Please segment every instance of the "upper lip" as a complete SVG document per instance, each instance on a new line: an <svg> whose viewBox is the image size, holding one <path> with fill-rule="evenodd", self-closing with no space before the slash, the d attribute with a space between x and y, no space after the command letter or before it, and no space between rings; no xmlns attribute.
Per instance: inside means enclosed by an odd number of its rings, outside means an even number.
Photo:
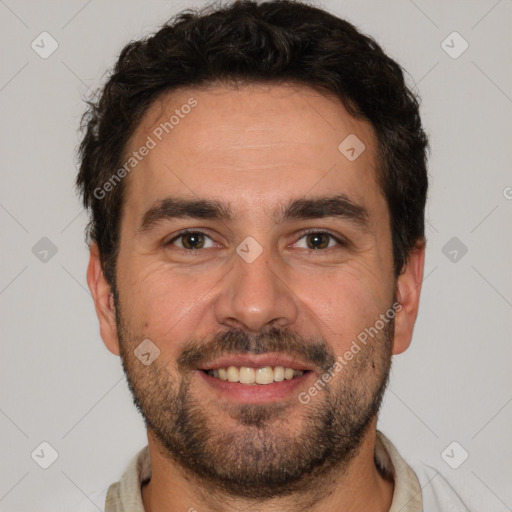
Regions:
<svg viewBox="0 0 512 512"><path fill-rule="evenodd" d="M201 370L206 370L224 368L231 366L240 367L244 366L247 367L259 368L267 366L281 366L303 371L310 370L315 370L312 366L292 356L275 353L271 354L252 354L226 355L205 363L198 368Z"/></svg>

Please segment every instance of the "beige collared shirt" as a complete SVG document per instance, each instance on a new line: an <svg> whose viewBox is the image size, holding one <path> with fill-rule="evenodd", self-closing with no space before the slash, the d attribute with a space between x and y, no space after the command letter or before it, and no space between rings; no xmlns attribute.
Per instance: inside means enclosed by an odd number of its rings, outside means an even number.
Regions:
<svg viewBox="0 0 512 512"><path fill-rule="evenodd" d="M423 512L422 495L420 484L416 475L400 455L392 443L378 430L375 451L375 459L378 467L385 473L391 472L395 483L392 504L389 512ZM113 483L108 489L105 506L105 512L144 512L140 486L151 478L151 468L148 446L144 446L133 458L129 464L120 481Z"/></svg>

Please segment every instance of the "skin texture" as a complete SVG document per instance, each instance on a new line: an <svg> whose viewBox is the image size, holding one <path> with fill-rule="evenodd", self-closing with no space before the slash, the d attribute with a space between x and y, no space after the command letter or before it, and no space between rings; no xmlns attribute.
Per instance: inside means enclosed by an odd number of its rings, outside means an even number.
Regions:
<svg viewBox="0 0 512 512"><path fill-rule="evenodd" d="M370 123L352 118L338 100L304 87L281 85L254 85L235 88L223 86L175 91L155 102L137 128L127 148L127 155L141 147L156 128L193 96L198 104L172 128L127 177L117 267L117 297L112 300L112 291L103 274L96 244L92 244L87 279L96 304L102 339L112 353L120 355L134 399L146 420L153 475L142 491L145 511L211 510L298 511L388 511L394 486L380 475L373 461L377 415L393 355L409 347L418 308L424 264L424 245L411 251L406 269L396 281L393 270L390 222L386 201L376 181L376 138ZM228 398L207 384L194 363L215 355L249 352L257 350L283 354L310 363L312 370L292 395L269 404L249 404ZM349 220L333 217L289 220L275 224L273 216L294 199L328 196L343 194L368 212L368 226L365 231ZM144 233L137 231L145 212L158 201L170 196L188 199L214 199L227 204L233 213L232 221L191 218L167 219ZM337 358L343 356L357 336L393 306L395 299L402 305L395 317L350 360L308 404L300 403L296 394L309 388ZM365 152L351 162L337 148L350 133L365 143ZM147 367L132 352L146 338L160 349L160 355ZM263 250L253 262L247 263L235 249L250 235ZM191 238L175 238L180 230L189 228L206 233L193 253L182 251ZM343 246L325 235L317 239L305 229L347 239ZM185 351L197 358L183 358Z"/></svg>

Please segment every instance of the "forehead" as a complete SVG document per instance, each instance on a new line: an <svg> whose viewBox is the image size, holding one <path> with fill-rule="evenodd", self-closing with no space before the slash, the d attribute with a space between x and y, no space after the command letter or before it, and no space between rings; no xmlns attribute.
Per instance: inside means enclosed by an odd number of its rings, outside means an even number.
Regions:
<svg viewBox="0 0 512 512"><path fill-rule="evenodd" d="M347 111L340 100L303 86L255 84L247 86L231 87L221 86L181 89L165 94L153 103L137 127L126 148L125 162L134 152L138 153L136 164L127 176L124 204L131 206L127 211L142 213L155 202L169 195L193 198L228 198L235 209L256 215L255 204L271 209L285 199L340 192L367 206L384 202L376 181L376 139L371 124L364 120L354 118Z"/></svg>

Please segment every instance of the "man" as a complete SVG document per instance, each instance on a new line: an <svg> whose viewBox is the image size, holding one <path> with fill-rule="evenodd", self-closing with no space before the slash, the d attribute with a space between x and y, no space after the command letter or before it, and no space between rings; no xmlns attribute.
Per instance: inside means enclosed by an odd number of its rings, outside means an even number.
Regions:
<svg viewBox="0 0 512 512"><path fill-rule="evenodd" d="M376 511L467 510L449 486L435 484L436 503L425 502L418 477L384 435L376 430L378 413L388 381L392 355L405 351L410 344L418 309L425 255L424 212L427 189L426 154L428 143L419 118L417 98L406 88L400 67L372 40L341 19L302 3L280 0L266 3L236 2L224 8L182 13L151 37L125 46L106 85L83 118L85 133L80 149L81 164L77 184L92 215L89 227L90 259L87 278L96 306L102 339L109 350L119 355L136 405L145 420L149 444L136 455L120 481L109 486L105 512L236 511Z"/></svg>

